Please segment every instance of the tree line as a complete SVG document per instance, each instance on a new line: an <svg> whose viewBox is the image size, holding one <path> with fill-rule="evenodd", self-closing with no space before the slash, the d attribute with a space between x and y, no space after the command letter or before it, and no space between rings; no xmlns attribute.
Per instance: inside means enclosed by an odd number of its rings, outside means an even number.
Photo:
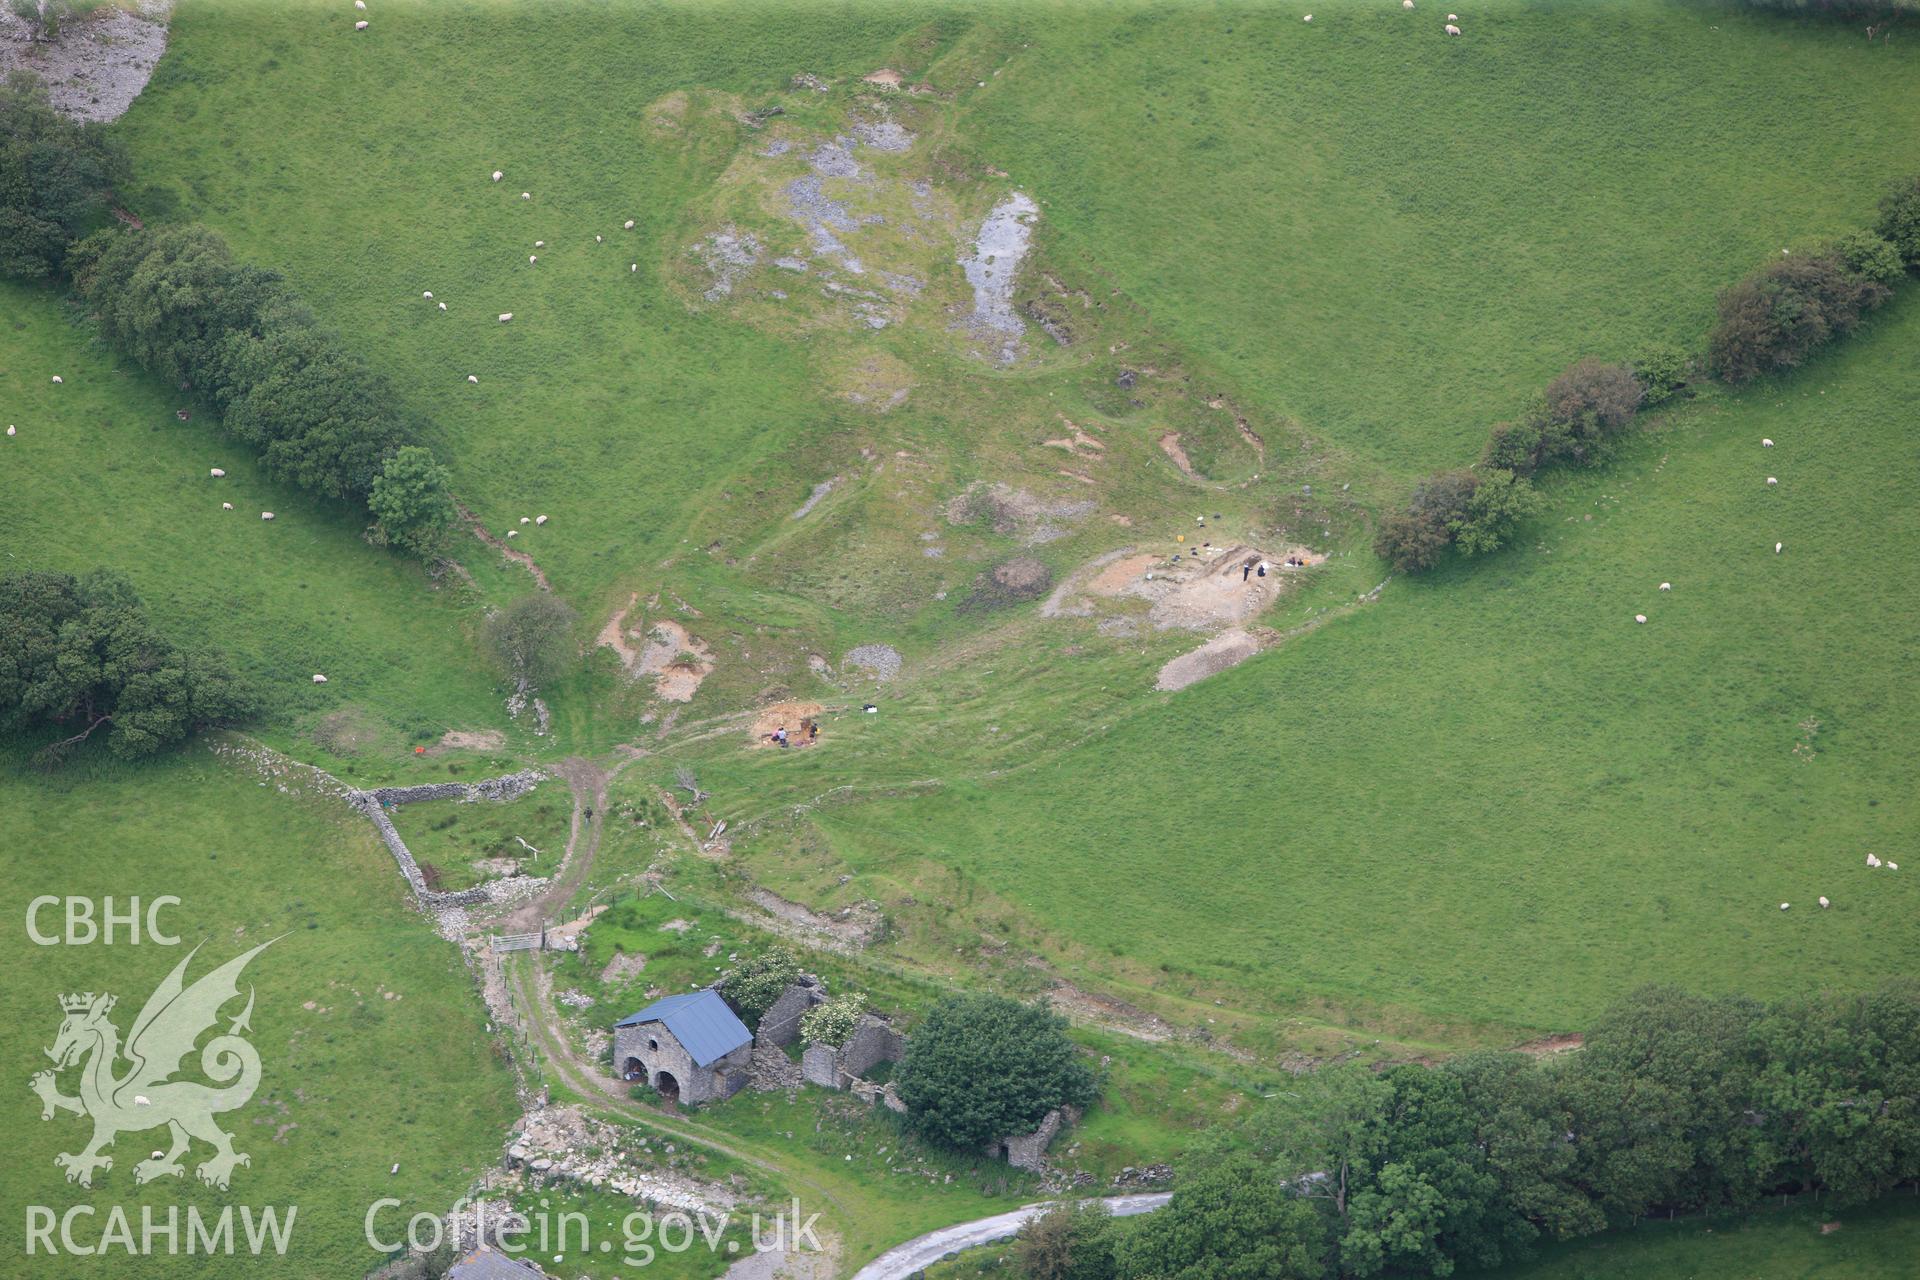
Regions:
<svg viewBox="0 0 1920 1280"><path fill-rule="evenodd" d="M1419 482L1404 505L1381 519L1374 550L1401 572L1418 573L1433 568L1451 553L1471 557L1499 550L1542 504L1532 479L1553 468L1597 466L1609 460L1639 414L1684 394L1701 361L1683 351L1662 347L1620 364L1586 357L1561 372L1515 422L1495 425L1476 467L1438 472ZM1717 301L1717 321L1708 338L1704 371L1732 386L1797 367L1825 344L1850 332L1892 296L1895 285L1920 266L1920 175L1897 184L1883 199L1876 226L1846 234L1803 255L1786 255L1721 292Z"/></svg>
<svg viewBox="0 0 1920 1280"><path fill-rule="evenodd" d="M1658 1215L1753 1207L1772 1195L1814 1192L1836 1206L1861 1203L1920 1179L1920 985L1905 980L1866 994L1799 997L1766 1005L1740 997L1708 998L1669 988L1647 988L1623 1000L1593 1027L1580 1050L1549 1058L1483 1051L1434 1066L1324 1069L1287 1086L1298 1103L1270 1103L1241 1126L1212 1134L1181 1167L1170 1206L1147 1217L1119 1223L1095 1209L1059 1209L1028 1225L1013 1247L1014 1264L1030 1280L1342 1280L1347 1277L1442 1276L1525 1260L1540 1243L1575 1239Z"/></svg>
<svg viewBox="0 0 1920 1280"><path fill-rule="evenodd" d="M125 157L98 125L79 125L55 113L38 78L16 72L0 88L0 270L18 279L66 278L94 315L104 340L151 372L201 396L218 412L228 432L256 450L270 476L324 496L363 505L372 516L371 540L424 556L437 555L456 516L448 471L423 443L423 426L388 383L319 322L280 273L237 261L218 233L198 225L147 230L111 222L111 188L125 173Z"/></svg>

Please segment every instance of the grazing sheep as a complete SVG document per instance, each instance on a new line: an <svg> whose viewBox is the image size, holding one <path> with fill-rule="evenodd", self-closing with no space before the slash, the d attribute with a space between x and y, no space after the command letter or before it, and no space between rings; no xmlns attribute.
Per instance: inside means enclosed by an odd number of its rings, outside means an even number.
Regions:
<svg viewBox="0 0 1920 1280"><path fill-rule="evenodd" d="M499 322L503 323L510 322L513 318L513 313L501 313L498 317Z"/></svg>
<svg viewBox="0 0 1920 1280"><path fill-rule="evenodd" d="M228 502L223 502L222 507L223 511L230 511L234 509L232 503Z"/></svg>
<svg viewBox="0 0 1920 1280"><path fill-rule="evenodd" d="M468 375L467 380L470 384L476 384L480 381L475 375Z"/></svg>
<svg viewBox="0 0 1920 1280"><path fill-rule="evenodd" d="M596 243L603 243L603 237L597 234L595 237Z"/></svg>
<svg viewBox="0 0 1920 1280"><path fill-rule="evenodd" d="M635 220L629 219L623 225L623 229L632 230L636 225Z"/></svg>
<svg viewBox="0 0 1920 1280"><path fill-rule="evenodd" d="M1777 541L1774 550L1776 554L1781 554L1783 547L1783 543Z"/></svg>
<svg viewBox="0 0 1920 1280"><path fill-rule="evenodd" d="M1313 20L1313 15L1309 13L1309 14L1304 15L1303 21L1309 23Z"/></svg>
<svg viewBox="0 0 1920 1280"><path fill-rule="evenodd" d="M358 31L363 31L369 28L369 22L365 20L357 21L354 28Z"/></svg>
<svg viewBox="0 0 1920 1280"><path fill-rule="evenodd" d="M537 255L530 255L528 259L530 265L538 262Z"/></svg>
<svg viewBox="0 0 1920 1280"><path fill-rule="evenodd" d="M1449 36L1459 36L1463 34L1459 27L1450 23L1444 26L1444 33Z"/></svg>
<svg viewBox="0 0 1920 1280"><path fill-rule="evenodd" d="M1664 582L1660 584L1658 589L1663 592L1669 592L1672 588L1672 584L1669 582Z"/></svg>
<svg viewBox="0 0 1920 1280"><path fill-rule="evenodd" d="M1768 476L1766 479L1766 484L1770 487L1777 486L1778 482L1776 477Z"/></svg>
<svg viewBox="0 0 1920 1280"><path fill-rule="evenodd" d="M523 200L531 200L531 193L523 191L520 198Z"/></svg>
<svg viewBox="0 0 1920 1280"><path fill-rule="evenodd" d="M1415 0L1402 0L1402 7L1406 10L1411 10L1415 8Z"/></svg>
<svg viewBox="0 0 1920 1280"><path fill-rule="evenodd" d="M1780 905L1780 910L1785 911L1789 910L1791 904L1787 902L1782 902Z"/></svg>
<svg viewBox="0 0 1920 1280"><path fill-rule="evenodd" d="M525 525L531 522L529 517L523 516L519 518L519 522L521 525Z"/></svg>
<svg viewBox="0 0 1920 1280"><path fill-rule="evenodd" d="M58 385L63 383L63 378L57 374L51 377L51 383Z"/></svg>
<svg viewBox="0 0 1920 1280"><path fill-rule="evenodd" d="M548 521L549 517L543 514L535 517L535 525L543 525Z"/></svg>
<svg viewBox="0 0 1920 1280"><path fill-rule="evenodd" d="M214 478L223 478L226 474L223 469L215 467L210 469L210 475Z"/></svg>
<svg viewBox="0 0 1920 1280"><path fill-rule="evenodd" d="M1647 616L1643 614L1635 614L1635 620L1637 624L1645 624L1647 621Z"/></svg>
<svg viewBox="0 0 1920 1280"><path fill-rule="evenodd" d="M494 170L491 176L491 180L496 183L502 180L504 175L502 170Z"/></svg>
<svg viewBox="0 0 1920 1280"><path fill-rule="evenodd" d="M630 266L630 272L637 273L637 263L631 263Z"/></svg>
<svg viewBox="0 0 1920 1280"><path fill-rule="evenodd" d="M508 538L512 538L517 537L518 530L510 530L506 533Z"/></svg>
<svg viewBox="0 0 1920 1280"><path fill-rule="evenodd" d="M1762 443L1763 448L1770 448L1774 447L1774 442L1769 438L1763 438Z"/></svg>
<svg viewBox="0 0 1920 1280"><path fill-rule="evenodd" d="M1830 902L1828 898L1823 895L1817 899L1819 905L1822 909L1826 909L1830 907Z"/></svg>
<svg viewBox="0 0 1920 1280"><path fill-rule="evenodd" d="M264 511L260 514L263 521L270 522L275 519L275 514L270 511Z"/></svg>
<svg viewBox="0 0 1920 1280"><path fill-rule="evenodd" d="M1870 868L1876 868L1882 865L1881 860L1874 854L1868 853L1866 856L1866 865Z"/></svg>
<svg viewBox="0 0 1920 1280"><path fill-rule="evenodd" d="M423 291L422 298L430 301L434 296L431 291Z"/></svg>
<svg viewBox="0 0 1920 1280"><path fill-rule="evenodd" d="M447 311L447 306L443 301L438 304L438 309L443 312Z"/></svg>
<svg viewBox="0 0 1920 1280"><path fill-rule="evenodd" d="M358 10L364 11L366 8L365 0L355 0L354 7Z"/></svg>
<svg viewBox="0 0 1920 1280"><path fill-rule="evenodd" d="M312 677L312 683L317 684L323 684L328 683L328 679L324 674L316 673Z"/></svg>
<svg viewBox="0 0 1920 1280"><path fill-rule="evenodd" d="M7 429L6 435L12 437L16 435L16 428L14 425L10 424Z"/></svg>
<svg viewBox="0 0 1920 1280"><path fill-rule="evenodd" d="M1897 871L1899 867L1897 863L1892 861L1887 861L1885 864L1886 868L1893 871Z"/></svg>
<svg viewBox="0 0 1920 1280"><path fill-rule="evenodd" d="M534 247L539 248L544 247L544 240L536 240Z"/></svg>

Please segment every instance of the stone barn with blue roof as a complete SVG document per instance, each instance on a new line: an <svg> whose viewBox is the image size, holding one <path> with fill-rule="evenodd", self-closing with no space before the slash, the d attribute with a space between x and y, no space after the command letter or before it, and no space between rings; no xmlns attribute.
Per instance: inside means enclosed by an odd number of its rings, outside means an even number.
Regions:
<svg viewBox="0 0 1920 1280"><path fill-rule="evenodd" d="M647 1083L664 1097L693 1104L727 1098L745 1086L749 1079L754 1037L715 990L707 989L663 998L614 1024L613 1060L616 1072L624 1080Z"/></svg>

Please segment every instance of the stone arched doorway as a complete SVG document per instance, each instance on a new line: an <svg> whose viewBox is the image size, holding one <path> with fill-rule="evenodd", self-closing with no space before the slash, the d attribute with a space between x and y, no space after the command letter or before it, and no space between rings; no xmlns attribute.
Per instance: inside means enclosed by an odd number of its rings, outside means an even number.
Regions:
<svg viewBox="0 0 1920 1280"><path fill-rule="evenodd" d="M664 1101L677 1102L680 1094L680 1084L670 1071L661 1070L657 1075L654 1081L654 1087Z"/></svg>
<svg viewBox="0 0 1920 1280"><path fill-rule="evenodd" d="M628 1057L622 1065L620 1073L621 1079L628 1082L637 1082L644 1081L647 1077L647 1069L645 1063L637 1057Z"/></svg>

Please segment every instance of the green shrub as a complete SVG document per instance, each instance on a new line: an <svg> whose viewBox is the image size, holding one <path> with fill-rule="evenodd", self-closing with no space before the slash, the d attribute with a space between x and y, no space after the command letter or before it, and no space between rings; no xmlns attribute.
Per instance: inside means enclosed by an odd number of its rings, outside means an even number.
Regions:
<svg viewBox="0 0 1920 1280"><path fill-rule="evenodd" d="M1864 315L1892 295L1887 285L1853 272L1837 251L1827 250L1811 254L1786 257L1724 291L1719 299L1719 320L1709 342L1709 363L1715 373L1729 383L1740 384L1759 376L1796 367L1821 345L1855 328Z"/></svg>
<svg viewBox="0 0 1920 1280"><path fill-rule="evenodd" d="M1541 500L1527 479L1505 470L1492 470L1483 475L1467 500L1463 512L1448 524L1454 543L1462 553L1468 556L1491 553L1506 545L1519 524L1540 511Z"/></svg>
<svg viewBox="0 0 1920 1280"><path fill-rule="evenodd" d="M1658 346L1646 350L1632 362L1632 369L1643 390L1643 407L1651 407L1668 402L1685 390L1695 373L1695 356L1681 349L1673 346Z"/></svg>
<svg viewBox="0 0 1920 1280"><path fill-rule="evenodd" d="M965 995L941 1000L910 1039L894 1078L907 1107L909 1127L932 1142L972 1151L991 1141L1032 1130L1050 1110L1065 1105L1085 1107L1095 1096L1095 1077L1065 1033L1065 1021L1044 1007L990 995Z"/></svg>
<svg viewBox="0 0 1920 1280"><path fill-rule="evenodd" d="M79 730L43 749L43 759L57 760L101 730L111 753L133 759L178 744L199 727L236 720L248 711L249 697L221 655L211 650L181 647L159 633L127 580L112 571L97 570L82 578L42 571L15 573L0 580L0 731L16 732L56 725Z"/></svg>
<svg viewBox="0 0 1920 1280"><path fill-rule="evenodd" d="M723 976L720 989L749 1025L755 1025L785 989L799 977L801 970L796 958L784 947L773 945L757 955L749 957Z"/></svg>
<svg viewBox="0 0 1920 1280"><path fill-rule="evenodd" d="M70 242L107 213L109 188L125 173L124 154L100 124L77 124L53 110L44 84L33 74L16 70L0 82L0 274L23 279L43 279L62 271Z"/></svg>
<svg viewBox="0 0 1920 1280"><path fill-rule="evenodd" d="M1294 1195L1276 1170L1249 1158L1236 1156L1179 1182L1167 1207L1143 1220L1120 1244L1118 1274L1128 1280L1318 1280L1327 1274L1327 1225L1311 1203Z"/></svg>
<svg viewBox="0 0 1920 1280"><path fill-rule="evenodd" d="M1920 174L1895 184L1883 198L1879 207L1881 213L1874 229L1879 236L1894 246L1908 267L1920 270Z"/></svg>
<svg viewBox="0 0 1920 1280"><path fill-rule="evenodd" d="M570 606L547 592L536 592L516 599L487 618L482 637L491 656L521 691L558 675L573 652L570 632L576 616Z"/></svg>
<svg viewBox="0 0 1920 1280"><path fill-rule="evenodd" d="M1598 446L1620 434L1638 412L1646 393L1630 366L1587 357L1568 367L1547 386L1545 401L1545 426L1563 429L1557 433L1543 431L1542 462L1563 456L1578 462L1595 462L1602 456Z"/></svg>
<svg viewBox="0 0 1920 1280"><path fill-rule="evenodd" d="M1456 528L1468 517L1469 505L1481 478L1472 471L1458 470L1433 474L1416 488L1406 508L1385 518L1376 537L1375 552L1400 571L1410 573L1421 573L1437 564L1453 541Z"/></svg>
<svg viewBox="0 0 1920 1280"><path fill-rule="evenodd" d="M1883 286L1891 287L1899 283L1905 274L1905 265L1898 247L1872 230L1858 230L1839 237L1830 248L1854 275Z"/></svg>
<svg viewBox="0 0 1920 1280"><path fill-rule="evenodd" d="M846 1044L859 1024L868 1007L868 997L863 993L854 992L835 997L808 1010L802 1017L800 1025L800 1038L807 1046L822 1045L838 1048Z"/></svg>
<svg viewBox="0 0 1920 1280"><path fill-rule="evenodd" d="M458 513L451 492L451 475L426 447L410 446L399 449L385 464L369 493L368 504L377 521L374 530L377 542L397 544L424 556L439 551Z"/></svg>
<svg viewBox="0 0 1920 1280"><path fill-rule="evenodd" d="M1117 1234L1113 1220L1100 1205L1070 1200L1026 1221L1013 1242L1012 1253L1019 1274L1026 1280L1111 1280L1117 1274L1115 1252Z"/></svg>

